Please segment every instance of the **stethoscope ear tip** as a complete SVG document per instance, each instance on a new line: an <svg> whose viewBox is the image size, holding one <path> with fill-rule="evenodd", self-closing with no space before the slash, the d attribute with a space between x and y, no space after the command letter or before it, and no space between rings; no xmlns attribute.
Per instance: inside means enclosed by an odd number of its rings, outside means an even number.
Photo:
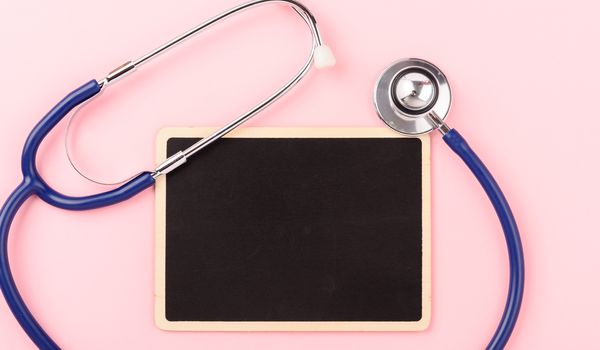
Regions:
<svg viewBox="0 0 600 350"><path fill-rule="evenodd" d="M336 62L336 58L332 51L327 45L321 44L315 48L313 55L315 68L319 69L323 69L328 68L335 66Z"/></svg>

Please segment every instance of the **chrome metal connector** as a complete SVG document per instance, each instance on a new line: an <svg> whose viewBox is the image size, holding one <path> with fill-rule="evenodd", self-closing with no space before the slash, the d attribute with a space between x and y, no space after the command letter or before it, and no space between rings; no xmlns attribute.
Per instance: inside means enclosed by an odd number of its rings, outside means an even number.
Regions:
<svg viewBox="0 0 600 350"><path fill-rule="evenodd" d="M427 118L433 127L439 131L442 135L442 136L446 134L451 130L449 126L433 111L432 111L427 114Z"/></svg>
<svg viewBox="0 0 600 350"><path fill-rule="evenodd" d="M136 68L136 65L131 61L129 61L111 71L106 77L106 78L102 80L102 87L103 87L112 82L128 74L133 72Z"/></svg>
<svg viewBox="0 0 600 350"><path fill-rule="evenodd" d="M179 150L179 152L170 157L162 163L156 168L152 174L153 178L155 179L161 175L165 175L187 162L187 159L183 152Z"/></svg>

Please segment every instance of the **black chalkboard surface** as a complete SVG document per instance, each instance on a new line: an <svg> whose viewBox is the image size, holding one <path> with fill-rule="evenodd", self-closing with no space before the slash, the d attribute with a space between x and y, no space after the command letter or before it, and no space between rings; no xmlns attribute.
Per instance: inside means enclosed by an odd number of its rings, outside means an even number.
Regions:
<svg viewBox="0 0 600 350"><path fill-rule="evenodd" d="M172 325L198 325L190 329L202 329L202 324L263 322L267 325L286 322L309 324L367 322L418 325L429 319L424 313L429 283L424 283L423 140L418 138L378 137L313 137L240 137L226 138L207 148L186 165L167 175L164 196L159 199L164 205L163 237L164 265L161 290L160 319ZM167 137L166 152L170 156L196 142L198 137Z"/></svg>

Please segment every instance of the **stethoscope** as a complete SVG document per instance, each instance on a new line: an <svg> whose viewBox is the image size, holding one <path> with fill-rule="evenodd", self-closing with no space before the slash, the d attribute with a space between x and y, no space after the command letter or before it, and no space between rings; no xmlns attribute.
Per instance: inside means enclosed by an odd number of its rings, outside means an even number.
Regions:
<svg viewBox="0 0 600 350"><path fill-rule="evenodd" d="M114 70L103 79L90 81L72 92L59 102L34 128L26 140L22 155L23 180L10 196L0 211L0 288L13 314L32 341L41 349L60 349L35 319L25 304L14 282L8 259L8 236L11 224L18 210L29 197L36 195L52 206L69 210L88 210L111 205L128 199L153 185L158 177L167 174L185 163L190 157L250 119L289 91L307 74L313 64L318 68L325 68L335 64L335 59L331 51L323 42L314 17L305 6L293 0L255 0L231 9L195 27L134 61L127 62ZM302 67L289 81L260 103L222 128L189 147L171 156L152 171L141 172L113 190L84 197L71 197L58 192L46 183L37 170L36 157L41 142L58 123L74 109L97 96L113 82L132 72L145 63L208 27L241 11L258 5L273 2L288 4L304 21L310 29L313 41L310 54ZM447 126L444 122L450 107L450 90L445 77L436 67L422 60L410 59L398 62L386 70L378 81L375 93L375 105L378 113L385 123L398 132L409 135L416 135L439 130L447 144L462 158L478 179L489 196L500 219L508 244L511 270L508 300L499 326L487 349L502 349L508 340L516 322L523 294L524 274L522 249L516 224L506 200L490 173L457 132Z"/></svg>

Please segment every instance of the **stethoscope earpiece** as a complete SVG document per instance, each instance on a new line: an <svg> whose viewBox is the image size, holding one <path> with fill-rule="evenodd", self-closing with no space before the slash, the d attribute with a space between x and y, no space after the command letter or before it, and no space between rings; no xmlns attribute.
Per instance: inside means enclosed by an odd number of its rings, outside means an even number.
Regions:
<svg viewBox="0 0 600 350"><path fill-rule="evenodd" d="M434 65L424 60L411 58L398 61L391 65L382 73L375 86L374 97L375 108L380 118L391 128L405 135L418 135L427 133L439 128L441 122L446 118L451 106L451 91L447 80L443 73ZM437 119L432 121L432 116Z"/></svg>

